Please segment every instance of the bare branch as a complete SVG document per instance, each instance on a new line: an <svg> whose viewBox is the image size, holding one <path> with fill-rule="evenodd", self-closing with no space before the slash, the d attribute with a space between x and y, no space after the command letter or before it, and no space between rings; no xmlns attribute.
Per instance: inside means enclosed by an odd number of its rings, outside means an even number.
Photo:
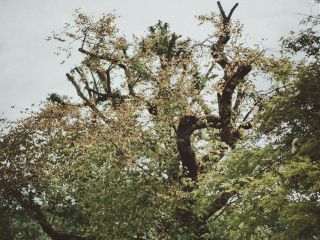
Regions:
<svg viewBox="0 0 320 240"><path fill-rule="evenodd" d="M233 13L239 4L237 2L232 8L229 13L227 19L228 17L229 22L231 18Z"/></svg>
<svg viewBox="0 0 320 240"><path fill-rule="evenodd" d="M223 8L219 0L217 3L217 4L219 8L219 10L223 18L223 19L227 19L227 17Z"/></svg>
<svg viewBox="0 0 320 240"><path fill-rule="evenodd" d="M217 2L219 9L220 13L225 23L228 23L229 22L231 18L233 13L239 4L237 3L233 6L228 15L227 17L226 14L219 0L218 2Z"/></svg>
<svg viewBox="0 0 320 240"><path fill-rule="evenodd" d="M73 76L68 73L66 75L68 79L72 84L75 88L79 97L84 101L85 105L90 107L94 113L95 113L106 123L110 122L109 121L97 108L82 92L79 85L78 85Z"/></svg>

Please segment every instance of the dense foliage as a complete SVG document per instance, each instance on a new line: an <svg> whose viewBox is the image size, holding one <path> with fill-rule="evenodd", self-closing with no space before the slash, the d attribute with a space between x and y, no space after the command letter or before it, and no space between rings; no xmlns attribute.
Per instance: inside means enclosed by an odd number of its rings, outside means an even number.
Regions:
<svg viewBox="0 0 320 240"><path fill-rule="evenodd" d="M237 3L227 15L218 1L220 14L211 14L198 17L201 24L212 23L216 30L200 43L170 31L169 25L160 21L149 29L145 37L134 37L131 41L120 35L115 24L116 16L107 14L97 21L77 10L73 24L68 24L61 34L53 34L50 38L66 44L59 49L70 55L77 43L84 60L65 76L74 87L80 99L75 100L52 93L37 112L31 112L27 118L13 122L2 121L0 132L0 239L52 239L56 240L99 239L310 239L320 239L320 108L319 15L308 16L303 22L304 29L283 40L283 53L281 57L267 56L263 50L246 46L242 34L242 24L231 19ZM255 78L270 82L270 89L257 92ZM308 57L300 61L294 61L291 54Z"/></svg>

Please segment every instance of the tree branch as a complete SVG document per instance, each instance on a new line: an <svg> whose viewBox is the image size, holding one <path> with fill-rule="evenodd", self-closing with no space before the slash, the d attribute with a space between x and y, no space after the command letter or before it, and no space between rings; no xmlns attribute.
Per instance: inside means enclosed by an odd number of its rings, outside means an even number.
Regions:
<svg viewBox="0 0 320 240"><path fill-rule="evenodd" d="M202 219L201 221L203 224L212 216L217 212L227 205L230 199L234 196L235 196L236 192L222 192L220 196L211 203L211 207L209 207L209 209L203 217L202 215Z"/></svg>
<svg viewBox="0 0 320 240"><path fill-rule="evenodd" d="M97 108L82 92L79 85L78 85L73 76L68 73L67 72L66 76L68 79L72 84L75 88L79 97L84 101L85 105L90 107L92 110L94 112L106 123L110 122L109 121Z"/></svg>
<svg viewBox="0 0 320 240"><path fill-rule="evenodd" d="M238 112L239 110L239 108L243 100L246 95L246 93L242 90L244 89L239 89L237 92L236 99L234 104L233 109L234 112Z"/></svg>
<svg viewBox="0 0 320 240"><path fill-rule="evenodd" d="M219 1L217 2L222 18L223 28L219 37L216 43L212 45L211 50L211 54L212 56L222 68L225 68L228 63L228 59L226 54L224 51L225 46L228 42L230 39L230 28L229 24L233 13L236 8L238 5L238 3L235 4L228 15L227 17L224 10L222 7L221 3Z"/></svg>
<svg viewBox="0 0 320 240"><path fill-rule="evenodd" d="M222 91L222 94L218 93L218 102L219 114L221 121L222 126L222 130L220 134L221 139L230 146L232 147L236 141L239 137L233 128L232 123L232 97L235 89L240 82L248 75L252 68L251 65L244 65L239 65L235 72L230 76L224 76L225 85Z"/></svg>
<svg viewBox="0 0 320 240"><path fill-rule="evenodd" d="M220 119L215 116L208 116L204 118L198 118L194 116L183 116L180 120L177 131L177 137L176 141L183 168L183 170L191 179L195 181L198 175L198 162L197 164L195 153L192 147L191 140L191 135L195 130L209 127L218 128L220 127Z"/></svg>
<svg viewBox="0 0 320 240"><path fill-rule="evenodd" d="M223 19L227 19L227 17L223 8L219 0L217 3L217 4L220 12Z"/></svg>
<svg viewBox="0 0 320 240"><path fill-rule="evenodd" d="M41 227L42 229L51 239L56 240L95 240L95 237L91 236L81 236L56 230L48 221L40 206L33 201L32 199L28 199L24 197L20 191L16 190L12 191L12 195L17 201L37 222Z"/></svg>
<svg viewBox="0 0 320 240"><path fill-rule="evenodd" d="M219 0L217 3L217 4L221 15L223 20L224 20L225 23L228 23L231 19L233 13L239 4L237 3L233 6L228 15L227 17L226 14Z"/></svg>
<svg viewBox="0 0 320 240"><path fill-rule="evenodd" d="M101 93L90 88L85 88L89 91L98 95L97 102L102 102L107 100L108 99L112 99L116 98L119 99L129 99L129 96L125 95L123 95L115 93Z"/></svg>
<svg viewBox="0 0 320 240"><path fill-rule="evenodd" d="M77 67L74 68L79 75L81 79L82 83L83 81L84 83L87 89L88 87L89 89L89 84L85 76L81 70ZM88 91L89 98L91 99L92 97L92 93Z"/></svg>
<svg viewBox="0 0 320 240"><path fill-rule="evenodd" d="M239 4L237 2L232 8L229 13L227 19L228 17L229 22L231 18L233 13Z"/></svg>
<svg viewBox="0 0 320 240"><path fill-rule="evenodd" d="M82 48L77 49L82 53L91 57L92 58L96 59L105 60L116 65L125 70L127 69L127 66L124 64L120 62L118 62L120 61L109 56L104 55L100 55L95 53L90 52Z"/></svg>
<svg viewBox="0 0 320 240"><path fill-rule="evenodd" d="M97 68L96 72L102 85L104 89L104 92L107 94L111 92L111 83L110 74L110 70L105 71L104 69Z"/></svg>

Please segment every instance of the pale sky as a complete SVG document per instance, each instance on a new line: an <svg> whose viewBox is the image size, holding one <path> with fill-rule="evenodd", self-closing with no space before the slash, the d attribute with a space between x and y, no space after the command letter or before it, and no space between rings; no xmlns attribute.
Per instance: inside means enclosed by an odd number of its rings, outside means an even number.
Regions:
<svg viewBox="0 0 320 240"><path fill-rule="evenodd" d="M55 92L75 96L75 91L65 78L65 74L78 62L68 62L62 66L60 63L62 59L53 54L57 46L52 42L45 41L46 37L53 31L59 32L66 22L71 22L74 9L81 8L85 12L98 17L104 12L114 11L122 17L118 20L118 25L122 33L129 36L133 34L142 35L148 27L156 23L159 19L168 22L173 30L185 37L189 37L200 40L205 38L209 31L209 27L199 27L195 16L213 11L217 12L218 8L215 0L85 0L0 0L0 93L0 118L4 116L13 119L19 116L19 110L45 99L49 93ZM244 25L246 31L254 40L260 43L262 38L267 39L263 43L264 47L275 50L279 49L279 40L281 36L285 36L289 31L299 29L298 23L301 17L298 13L310 13L312 6L312 0L238 0L239 5L232 18L238 18ZM233 5L236 0L221 0L222 4L227 12ZM12 109L13 105L17 107Z"/></svg>

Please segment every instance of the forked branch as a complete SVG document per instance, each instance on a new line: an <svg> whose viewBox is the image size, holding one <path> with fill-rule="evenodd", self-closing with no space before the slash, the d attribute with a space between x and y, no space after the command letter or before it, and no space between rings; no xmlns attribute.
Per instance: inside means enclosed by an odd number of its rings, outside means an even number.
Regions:
<svg viewBox="0 0 320 240"><path fill-rule="evenodd" d="M224 21L227 23L230 21L233 13L239 4L237 3L233 6L228 15L229 16L226 16L225 12L219 0L218 2L217 2L220 13Z"/></svg>

